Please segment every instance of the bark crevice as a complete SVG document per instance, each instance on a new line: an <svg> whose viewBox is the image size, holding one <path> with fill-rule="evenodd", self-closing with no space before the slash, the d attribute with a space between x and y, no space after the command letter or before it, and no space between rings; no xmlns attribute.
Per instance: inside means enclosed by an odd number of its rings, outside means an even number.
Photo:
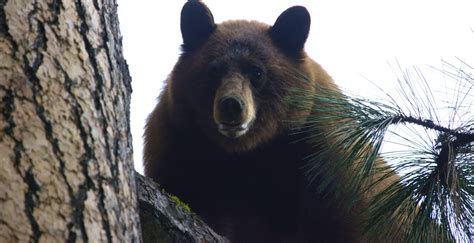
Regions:
<svg viewBox="0 0 474 243"><path fill-rule="evenodd" d="M18 45L17 44L14 40L10 32L6 16L5 11L5 7L8 2L8 0L0 0L0 33L3 33L5 38L9 41L12 46L13 56L17 51L18 49Z"/></svg>
<svg viewBox="0 0 474 243"><path fill-rule="evenodd" d="M6 119L7 125L4 131L14 142L14 159L13 163L15 167L15 170L20 176L27 187L24 197L25 197L24 206L24 212L28 219L32 232L30 239L33 242L38 242L40 237L41 237L41 233L39 229L39 225L34 217L33 213L36 205L37 197L37 193L40 189L33 176L30 165L24 176L21 171L20 166L23 152L24 148L20 141L18 141L14 135L14 130L13 130L16 126L14 119L12 115L16 108L15 105L15 97L12 90L5 90L6 94L1 101L4 102L5 110L2 112Z"/></svg>
<svg viewBox="0 0 474 243"><path fill-rule="evenodd" d="M96 9L100 14L100 19L102 28L101 29L100 35L102 42L101 48L103 48L106 54L109 69L105 71L110 72L110 68L114 66L111 58L111 54L108 46L109 38L107 30L109 28L107 24L106 18L112 18L106 15L108 9L105 7L100 8L97 0L94 0L94 5ZM113 149L114 159L109 161L114 165L111 169L112 178L116 178L119 174L118 168L118 161L116 158L120 157L118 155L119 140L117 137L113 137L113 144L114 148ZM119 185L118 180L113 180L112 186L117 192L119 189ZM110 84L110 88L112 91L115 87L114 80L111 80ZM113 96L115 97L111 97L114 101L114 105L117 98L117 96ZM115 117L116 124L118 119L119 118Z"/></svg>
<svg viewBox="0 0 474 243"><path fill-rule="evenodd" d="M95 186L89 174L88 169L88 164L91 160L96 159L93 150L88 143L88 135L82 123L81 115L83 112L75 96L72 91L73 82L66 72L62 68L56 60L56 64L59 70L63 73L64 77L65 90L68 94L72 113L76 127L79 131L79 134L81 139L84 152L80 157L79 164L81 166L82 172L85 177L84 182L79 187L78 193L72 197L71 203L74 209L72 221L67 225L70 233L68 237L68 242L74 242L77 236L71 229L76 225L78 225L85 242L88 242L88 238L85 227L83 215L85 201L87 198L87 191ZM62 175L65 177L64 164L61 164L60 170Z"/></svg>
<svg viewBox="0 0 474 243"><path fill-rule="evenodd" d="M32 229L31 242L39 242L40 236L41 238L41 233L39 225L33 214L37 204L37 193L40 189L40 187L35 180L35 178L32 172L31 166L26 172L24 179L24 181L27 185L28 189L25 195L25 213L29 220Z"/></svg>
<svg viewBox="0 0 474 243"><path fill-rule="evenodd" d="M103 89L104 81L98 69L98 64L96 58L96 51L89 40L87 33L89 30L86 20L87 21L86 11L81 1L80 0L76 0L75 3L80 24L79 31L83 41L86 52L87 52L95 83L95 88L93 92L94 97L93 97L96 110L100 113L100 122L105 143L107 161L112 162L112 156L111 156L109 140L107 129L108 124L106 115L101 100L104 94ZM106 234L107 241L111 243L112 238L108 216L105 204L105 198L103 180L101 176L97 177L98 185L98 191L99 201L98 205L102 220L102 227ZM96 167L100 169L100 166Z"/></svg>
<svg viewBox="0 0 474 243"><path fill-rule="evenodd" d="M61 160L61 152L57 140L55 140L52 131L52 126L46 117L44 108L38 100L37 94L42 91L40 81L36 75L37 71L43 62L43 54L40 52L45 49L47 39L46 39L44 26L42 22L33 18L37 10L37 5L35 4L32 12L28 13L28 22L30 29L37 36L31 46L31 50L24 53L23 58L23 70L28 82L30 82L32 86L33 102L37 116L43 123L45 135L52 146L55 155L58 160ZM34 212L39 205L37 192L42 191L36 180L32 170L33 166L31 163L26 171L23 180L27 187L25 194L24 210L31 226L32 234L29 239L33 242L39 242L41 235L40 227L34 215ZM22 153L14 154L17 156L16 160L21 160ZM21 176L21 171L18 167L17 171L19 171Z"/></svg>

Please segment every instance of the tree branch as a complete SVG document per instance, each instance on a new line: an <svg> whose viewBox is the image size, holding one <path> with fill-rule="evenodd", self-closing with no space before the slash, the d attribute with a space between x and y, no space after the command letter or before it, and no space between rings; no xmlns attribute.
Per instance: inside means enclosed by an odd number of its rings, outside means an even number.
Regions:
<svg viewBox="0 0 474 243"><path fill-rule="evenodd" d="M137 186L137 190L139 203L140 221L141 219L143 241L145 242L228 242L228 240L216 233L208 226L184 204L175 197L168 194L163 191L158 184L147 178L135 172Z"/></svg>

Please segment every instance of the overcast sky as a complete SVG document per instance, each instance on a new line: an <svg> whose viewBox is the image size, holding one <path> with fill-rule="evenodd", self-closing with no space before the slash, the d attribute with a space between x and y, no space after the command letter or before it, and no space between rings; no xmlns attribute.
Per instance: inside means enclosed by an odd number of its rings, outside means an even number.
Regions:
<svg viewBox="0 0 474 243"><path fill-rule="evenodd" d="M393 86L397 73L394 67L399 63L404 67L415 66L424 67L430 65L439 66L443 58L447 59L460 58L474 66L474 1L460 1L456 0L444 1L415 1L405 0L391 1L369 0L349 1L335 0L317 1L313 0L299 1L242 0L238 1L209 0L205 2L211 10L217 23L230 19L251 19L272 24L281 12L294 5L303 5L309 10L312 20L310 35L306 45L307 52L329 72L340 86L362 96L368 95L376 90L367 79L384 88ZM181 35L179 24L181 7L186 1L141 1L119 0L119 17L123 39L125 57L129 65L133 89L131 109L131 124L133 139L135 168L142 173L142 136L145 119L155 106L163 83L180 54Z"/></svg>

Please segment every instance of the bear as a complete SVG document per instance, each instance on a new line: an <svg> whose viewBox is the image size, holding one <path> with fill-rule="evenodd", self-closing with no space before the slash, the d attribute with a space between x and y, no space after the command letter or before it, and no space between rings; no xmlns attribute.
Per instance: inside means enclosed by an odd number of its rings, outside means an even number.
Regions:
<svg viewBox="0 0 474 243"><path fill-rule="evenodd" d="M302 109L285 100L291 93L291 87L316 93L315 84L336 92L341 92L330 75L304 51L304 47L310 31L310 14L304 6L293 6L284 11L271 26L257 21L231 20L216 24L208 7L202 1L190 0L184 4L181 13L182 53L166 81L158 103L147 119L144 135L144 174L152 178L168 192L177 196L185 202L217 232L233 242L366 242L363 226L366 218L364 200L349 210L342 209L345 200L311 188L304 171L305 157L316 152L318 148L304 142L294 142L306 137L305 132L295 133L311 113L308 109ZM301 81L301 75L305 76L309 82Z"/></svg>

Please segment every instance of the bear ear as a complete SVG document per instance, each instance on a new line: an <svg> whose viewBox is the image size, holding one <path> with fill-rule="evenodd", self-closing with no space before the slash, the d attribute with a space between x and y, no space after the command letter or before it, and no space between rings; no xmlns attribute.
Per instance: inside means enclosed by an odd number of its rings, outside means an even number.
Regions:
<svg viewBox="0 0 474 243"><path fill-rule="evenodd" d="M275 45L282 49L288 55L296 57L300 57L302 53L303 48L309 33L310 25L310 17L309 13L305 7L299 6L294 6L284 11L278 18L274 24L269 31L270 36L273 41Z"/></svg>
<svg viewBox="0 0 474 243"><path fill-rule="evenodd" d="M189 0L183 7L181 13L181 31L183 39L183 43L182 47L185 52L194 50L201 46L204 43L214 30L216 26L214 22L213 16L211 12L205 4L198 0Z"/></svg>

